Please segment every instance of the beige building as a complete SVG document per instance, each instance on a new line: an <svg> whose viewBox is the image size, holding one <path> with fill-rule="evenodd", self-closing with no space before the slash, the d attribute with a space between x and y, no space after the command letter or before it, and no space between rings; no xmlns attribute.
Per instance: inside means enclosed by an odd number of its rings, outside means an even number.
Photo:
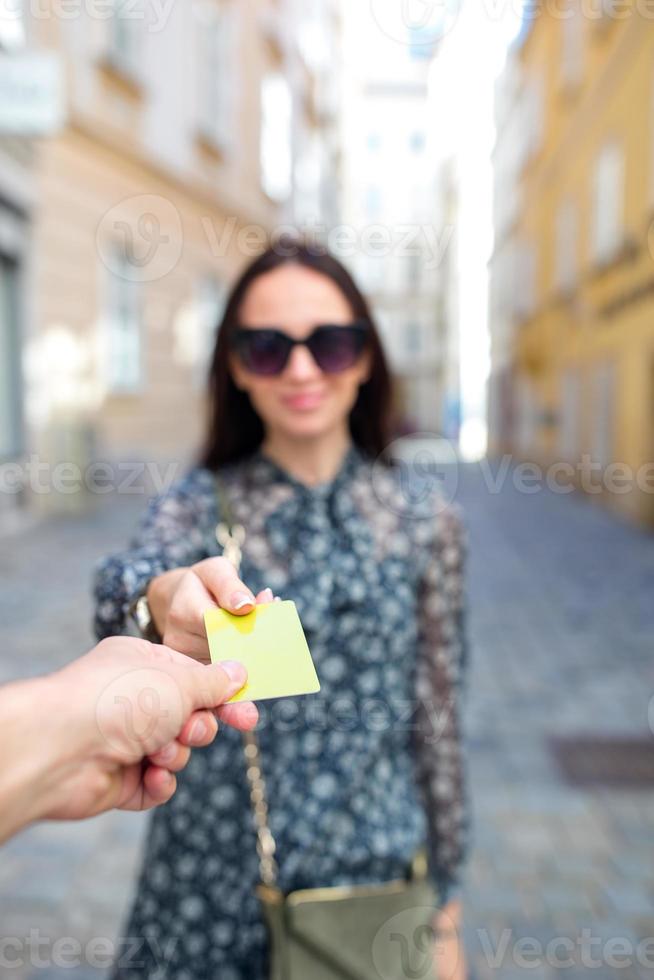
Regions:
<svg viewBox="0 0 654 980"><path fill-rule="evenodd" d="M206 0L200 2L123 4L107 19L107 5L81 4L65 18L59 5L26 16L20 30L24 50L55 50L62 59L65 76L64 124L55 134L28 145L34 160L30 182L32 230L26 304L11 340L24 367L24 379L11 396L16 415L3 457L24 460L36 452L40 461L86 466L90 460L184 462L195 453L203 426L205 374L214 331L229 282L246 261L260 250L267 234L302 210L333 206L334 94L315 50L315 33L339 30L328 3L304 8L295 2ZM62 506L62 494L36 495L41 503Z"/></svg>

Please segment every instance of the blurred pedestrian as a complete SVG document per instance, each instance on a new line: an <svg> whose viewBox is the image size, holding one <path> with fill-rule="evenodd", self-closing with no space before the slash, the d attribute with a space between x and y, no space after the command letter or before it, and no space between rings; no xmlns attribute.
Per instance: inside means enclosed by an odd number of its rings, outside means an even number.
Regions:
<svg viewBox="0 0 654 980"><path fill-rule="evenodd" d="M202 614L209 604L247 613L256 599L270 601L274 592L296 602L322 686L320 696L269 703L245 763L236 732L228 732L206 751L194 754L172 802L154 814L127 934L176 937L175 949L164 964L156 960L152 943L139 968L116 966L116 978L258 980L270 975L270 943L255 886L262 875L282 891L377 884L409 879L412 862L423 845L427 848L429 879L437 891L433 921L442 934L436 959L440 976L464 978L465 968L460 942L460 876L466 848L468 819L459 717L465 658L462 527L458 513L435 495L407 508L406 491L381 456L388 444L391 384L380 340L365 299L344 267L324 249L285 239L250 264L232 289L218 333L210 370L210 427L200 464L151 505L128 549L101 562L95 584L97 633L102 636L125 629L130 610L136 610L142 628L202 662L209 659ZM242 594L232 595L224 587L226 544L229 557L241 560ZM350 955L344 938L324 953L329 958ZM249 791L260 772L266 783L255 787L253 820ZM255 825L263 858L257 856Z"/></svg>

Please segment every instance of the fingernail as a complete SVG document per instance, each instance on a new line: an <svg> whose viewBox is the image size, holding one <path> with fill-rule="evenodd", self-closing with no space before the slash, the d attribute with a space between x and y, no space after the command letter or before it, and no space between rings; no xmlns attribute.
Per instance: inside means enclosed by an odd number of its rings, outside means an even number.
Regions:
<svg viewBox="0 0 654 980"><path fill-rule="evenodd" d="M258 710L254 704L251 703L244 706L245 721L249 724L257 722L259 717Z"/></svg>
<svg viewBox="0 0 654 980"><path fill-rule="evenodd" d="M255 603L254 597L243 592L237 592L231 597L230 604L232 609L235 610L241 609L247 605L254 605Z"/></svg>
<svg viewBox="0 0 654 980"><path fill-rule="evenodd" d="M274 599L275 602L280 602L283 600L278 596L277 595Z"/></svg>
<svg viewBox="0 0 654 980"><path fill-rule="evenodd" d="M262 591L261 597L262 601L269 602L273 600L273 592L269 587Z"/></svg>
<svg viewBox="0 0 654 980"><path fill-rule="evenodd" d="M219 664L228 676L230 680L241 687L244 685L247 679L247 673L246 669L242 663L235 661L224 661Z"/></svg>
<svg viewBox="0 0 654 980"><path fill-rule="evenodd" d="M207 727L204 721L197 719L192 724L189 735L189 741L194 742L194 743L203 741L206 737L207 733Z"/></svg>

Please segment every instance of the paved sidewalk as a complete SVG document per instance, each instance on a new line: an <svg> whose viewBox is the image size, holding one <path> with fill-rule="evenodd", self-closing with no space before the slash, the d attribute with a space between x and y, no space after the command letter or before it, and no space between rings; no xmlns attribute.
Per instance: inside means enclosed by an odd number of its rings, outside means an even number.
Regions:
<svg viewBox="0 0 654 980"><path fill-rule="evenodd" d="M0 938L17 939L17 945L7 949L6 960L23 959L26 965L20 969L0 965L1 980L57 980L73 976L78 980L99 980L107 971L39 966L53 960L63 965L81 959L73 943L80 942L83 952L81 961L109 965L111 948L118 932L131 889L146 818L142 814L111 813L87 822L39 825L24 832L4 847L0 859ZM80 518L64 518L36 524L26 531L0 540L0 581L11 584L0 590L0 621L3 635L0 650L0 682L53 670L93 646L89 584L93 564L100 555L123 546L146 499L122 497L118 506L114 500L106 501L103 507Z"/></svg>
<svg viewBox="0 0 654 980"><path fill-rule="evenodd" d="M654 691L654 537L623 524L586 500L544 492L532 496L517 494L509 478L500 494L488 493L480 467L464 467L457 499L465 507L470 533L469 591L472 662L466 706L475 817L475 846L466 886L466 940L476 980L525 976L536 978L654 978L654 940L646 948L641 941L654 935L654 788L645 791L573 788L565 783L546 745L549 735L581 734L648 735L648 706ZM73 937L84 947L95 937L105 937L109 950L128 900L145 821L138 815L112 814L84 824L33 827L3 849L0 865L0 937L18 937L28 958L25 937ZM13 584L0 595L3 642L0 648L0 680L54 668L90 645L89 571L97 556L122 544L143 501L130 500L83 519L50 522L0 542L0 578ZM2 980L100 979L104 971L25 967L0 969ZM572 950L578 965L563 967Z"/></svg>
<svg viewBox="0 0 654 980"><path fill-rule="evenodd" d="M466 883L467 945L478 977L575 978L583 973L595 977L654 977L654 940L639 949L639 941L654 936L654 791L585 790L567 786L548 750L547 737L576 734L653 736L648 726L648 706L654 692L654 537L622 523L586 499L543 492L531 495L517 493L509 477L501 493L490 493L478 467L464 469L457 499L465 507L470 534L469 588L472 659L467 712L474 800L476 848ZM639 970L638 959L650 965Z"/></svg>

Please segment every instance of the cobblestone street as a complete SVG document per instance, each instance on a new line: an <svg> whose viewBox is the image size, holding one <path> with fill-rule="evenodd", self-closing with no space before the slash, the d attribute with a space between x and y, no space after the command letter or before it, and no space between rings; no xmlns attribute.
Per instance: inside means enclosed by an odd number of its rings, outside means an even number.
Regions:
<svg viewBox="0 0 654 980"><path fill-rule="evenodd" d="M548 743L554 735L653 737L647 722L654 690L654 542L652 536L621 522L586 499L550 493L518 494L508 473L502 492L490 492L495 465L462 467L457 500L465 509L470 535L469 585L471 656L466 708L474 807L474 851L468 871L465 896L466 942L475 979L524 976L573 980L586 972L597 980L616 976L629 980L654 977L654 935L654 788L581 787L566 782ZM129 895L145 821L140 815L112 814L86 823L31 827L3 849L0 861L0 935L25 942L33 929L43 937L75 937L84 946L95 937L115 938ZM88 583L93 560L124 542L144 499L133 498L93 515L38 524L0 542L2 645L0 649L0 681L54 668L91 646ZM50 980L100 978L104 971L29 966L0 972L2 978Z"/></svg>

